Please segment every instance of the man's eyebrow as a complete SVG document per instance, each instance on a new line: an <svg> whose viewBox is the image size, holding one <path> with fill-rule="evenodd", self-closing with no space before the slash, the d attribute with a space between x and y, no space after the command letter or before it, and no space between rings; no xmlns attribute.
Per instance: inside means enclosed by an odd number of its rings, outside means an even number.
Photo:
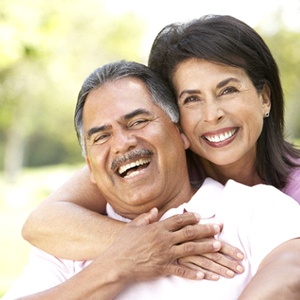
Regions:
<svg viewBox="0 0 300 300"><path fill-rule="evenodd" d="M153 115L152 113L145 109L140 108L138 109L137 109L123 116L124 121L125 120L129 120L134 117L140 115L149 115L147 116Z"/></svg>
<svg viewBox="0 0 300 300"><path fill-rule="evenodd" d="M108 125L101 125L103 126L94 127L88 130L87 135L87 139L88 139L94 134L101 131L104 131L110 128L112 126Z"/></svg>
<svg viewBox="0 0 300 300"><path fill-rule="evenodd" d="M148 115L148 116L152 115L152 113L145 109L140 109L137 109L123 116L123 118L126 122L127 121L136 116L141 115ZM95 127L89 129L87 133L87 139L88 139L94 134L103 131L107 130L112 127L110 126L112 125L105 124L104 125Z"/></svg>

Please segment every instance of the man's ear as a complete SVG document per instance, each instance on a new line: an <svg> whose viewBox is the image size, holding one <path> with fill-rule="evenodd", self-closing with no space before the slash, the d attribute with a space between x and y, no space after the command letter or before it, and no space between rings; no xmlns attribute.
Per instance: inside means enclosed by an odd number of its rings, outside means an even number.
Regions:
<svg viewBox="0 0 300 300"><path fill-rule="evenodd" d="M188 139L184 133L182 131L180 134L183 141L184 147L186 149L188 149L190 147L190 143Z"/></svg>
<svg viewBox="0 0 300 300"><path fill-rule="evenodd" d="M91 165L90 161L88 157L86 157L86 163L89 169L90 173L90 179L92 183L96 184L96 180L95 180Z"/></svg>

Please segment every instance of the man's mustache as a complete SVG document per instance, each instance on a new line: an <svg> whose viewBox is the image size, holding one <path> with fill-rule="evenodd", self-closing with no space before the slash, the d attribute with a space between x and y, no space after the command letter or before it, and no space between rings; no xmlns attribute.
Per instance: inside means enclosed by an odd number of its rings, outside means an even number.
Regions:
<svg viewBox="0 0 300 300"><path fill-rule="evenodd" d="M144 149L137 149L126 153L127 154L125 154L114 159L111 164L111 168L114 172L115 171L122 165L128 162L128 161L137 160L146 156L147 157L154 155L152 154L154 153L150 150Z"/></svg>

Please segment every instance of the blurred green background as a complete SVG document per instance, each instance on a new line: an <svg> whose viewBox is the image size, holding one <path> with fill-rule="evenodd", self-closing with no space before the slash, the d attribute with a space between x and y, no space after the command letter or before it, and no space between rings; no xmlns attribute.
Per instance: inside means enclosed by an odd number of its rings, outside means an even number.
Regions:
<svg viewBox="0 0 300 300"><path fill-rule="evenodd" d="M171 22L194 18L207 13L231 14L253 26L229 5L229 12L220 6L221 1L211 1L219 5L209 7L210 11L202 9L204 4L200 4L196 14L191 1L186 1L184 9L172 1L151 1L151 3L141 1L53 0L0 0L0 167L0 238L2 246L0 256L0 297L20 273L27 259L30 248L29 244L22 240L20 233L22 225L27 215L38 203L82 166L83 162L73 126L73 113L78 91L84 78L95 68L109 61L121 59L135 60L146 64L151 43L160 29ZM276 1L272 4L273 10L268 10L254 26L267 42L279 64L286 100L286 133L288 138L299 145L300 133L300 101L298 100L300 87L300 29L299 22L291 25L286 22L288 16L291 21L290 11L285 11L289 1L285 1L286 6L280 5ZM293 12L300 18L300 0L291 0L295 8ZM180 8L172 20L169 15L174 8ZM143 7L139 14L137 9L142 3ZM246 6L239 10L247 11ZM162 3L168 4L162 7Z"/></svg>

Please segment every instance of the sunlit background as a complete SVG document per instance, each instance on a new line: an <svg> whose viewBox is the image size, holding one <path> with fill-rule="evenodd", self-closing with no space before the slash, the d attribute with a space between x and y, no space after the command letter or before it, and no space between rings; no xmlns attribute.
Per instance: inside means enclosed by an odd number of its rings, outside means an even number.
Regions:
<svg viewBox="0 0 300 300"><path fill-rule="evenodd" d="M0 297L20 273L27 259L30 248L29 244L22 240L20 231L27 214L54 189L84 164L73 128L73 113L77 94L84 78L95 68L107 62L120 59L134 60L145 63L153 40L158 32L166 25L172 22L186 21L207 14L227 14L237 17L256 29L264 38L278 61L286 98L286 133L289 139L299 145L300 133L300 103L299 99L300 81L300 0L255 0L247 1L225 0L213 1L187 0L183 1L165 0L142 1L138 0L16 0L0 0L0 158L0 242Z"/></svg>

